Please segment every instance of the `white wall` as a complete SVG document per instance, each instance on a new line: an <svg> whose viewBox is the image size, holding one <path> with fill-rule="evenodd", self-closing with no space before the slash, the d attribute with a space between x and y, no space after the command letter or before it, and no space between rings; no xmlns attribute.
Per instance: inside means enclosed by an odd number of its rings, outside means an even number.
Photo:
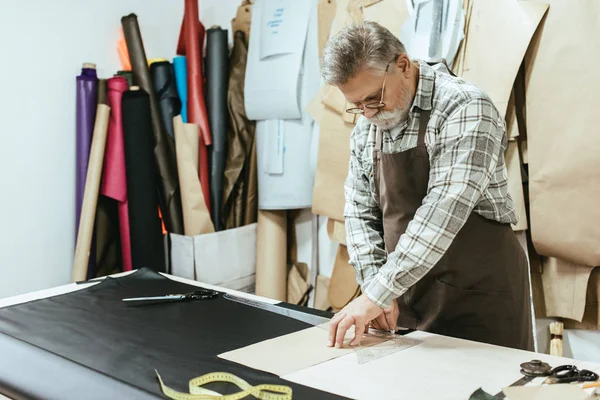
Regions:
<svg viewBox="0 0 600 400"><path fill-rule="evenodd" d="M102 2L75 0L2 0L0 8L0 37L2 62L0 66L1 98L0 116L2 135L0 159L0 181L2 185L0 208L3 212L3 228L0 232L0 298L58 285L70 282L72 262L75 244L75 78L84 62L96 62L99 77L109 77L121 67L115 45L121 25L120 18L132 12L137 14L148 58L170 58L174 56L183 14L183 0L109 0ZM242 0L199 0L200 18L207 29L214 24L228 29ZM311 262L311 233L310 212L306 211L298 224L299 261ZM333 246L329 245L321 255L330 261L325 266L331 268ZM324 245L328 245L325 218L321 218L321 238Z"/></svg>
<svg viewBox="0 0 600 400"><path fill-rule="evenodd" d="M101 2L74 0L2 0L0 7L0 37L2 62L0 68L2 146L0 152L0 181L2 185L0 208L3 212L3 228L0 232L0 298L69 282L75 241L74 192L75 170L75 78L84 62L95 62L101 77L109 77L121 67L116 49L121 17L132 12L137 13L148 58L174 56L183 14L183 0L109 0ZM240 1L234 0L200 1L203 22L209 26L216 23L229 25Z"/></svg>

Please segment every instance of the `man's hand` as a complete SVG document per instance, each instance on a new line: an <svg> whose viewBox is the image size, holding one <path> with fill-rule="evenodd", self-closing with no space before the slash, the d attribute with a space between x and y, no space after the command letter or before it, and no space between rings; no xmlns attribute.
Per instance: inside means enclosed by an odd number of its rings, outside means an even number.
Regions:
<svg viewBox="0 0 600 400"><path fill-rule="evenodd" d="M397 330L397 322L399 314L399 310L397 302L394 300L389 308L385 309L384 313L371 322L371 326L376 329L386 331Z"/></svg>
<svg viewBox="0 0 600 400"><path fill-rule="evenodd" d="M355 335L350 345L358 345L364 333L371 321L383 314L384 310L373 302L363 294L351 302L331 319L329 327L329 339L328 346L334 346L338 348L342 346L344 338L348 329L355 325Z"/></svg>

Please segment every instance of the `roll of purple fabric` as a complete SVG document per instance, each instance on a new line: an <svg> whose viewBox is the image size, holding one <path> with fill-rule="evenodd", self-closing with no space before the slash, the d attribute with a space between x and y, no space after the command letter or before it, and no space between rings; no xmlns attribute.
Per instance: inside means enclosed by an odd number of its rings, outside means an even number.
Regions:
<svg viewBox="0 0 600 400"><path fill-rule="evenodd" d="M97 104L98 79L96 70L94 65L84 64L80 75L76 77L76 189L75 239L77 236L84 193L93 131Z"/></svg>

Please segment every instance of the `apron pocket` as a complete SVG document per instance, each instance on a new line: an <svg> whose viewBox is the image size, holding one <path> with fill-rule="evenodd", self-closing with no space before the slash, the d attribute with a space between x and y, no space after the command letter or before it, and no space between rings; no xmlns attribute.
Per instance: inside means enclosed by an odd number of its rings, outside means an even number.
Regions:
<svg viewBox="0 0 600 400"><path fill-rule="evenodd" d="M415 305L420 316L420 329L448 336L503 346L515 347L514 325L515 321L515 306L512 293L481 290L463 289L449 285L435 278L428 291Z"/></svg>

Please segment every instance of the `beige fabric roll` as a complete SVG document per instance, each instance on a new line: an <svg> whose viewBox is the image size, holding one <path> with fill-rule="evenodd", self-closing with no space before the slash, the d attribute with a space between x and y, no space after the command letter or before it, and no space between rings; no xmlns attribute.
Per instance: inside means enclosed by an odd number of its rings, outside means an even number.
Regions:
<svg viewBox="0 0 600 400"><path fill-rule="evenodd" d="M94 227L98 195L102 172L103 163L110 112L110 107L104 104L98 104L96 114L89 159L80 220L78 232L72 272L72 279L74 282L87 279L87 270Z"/></svg>

